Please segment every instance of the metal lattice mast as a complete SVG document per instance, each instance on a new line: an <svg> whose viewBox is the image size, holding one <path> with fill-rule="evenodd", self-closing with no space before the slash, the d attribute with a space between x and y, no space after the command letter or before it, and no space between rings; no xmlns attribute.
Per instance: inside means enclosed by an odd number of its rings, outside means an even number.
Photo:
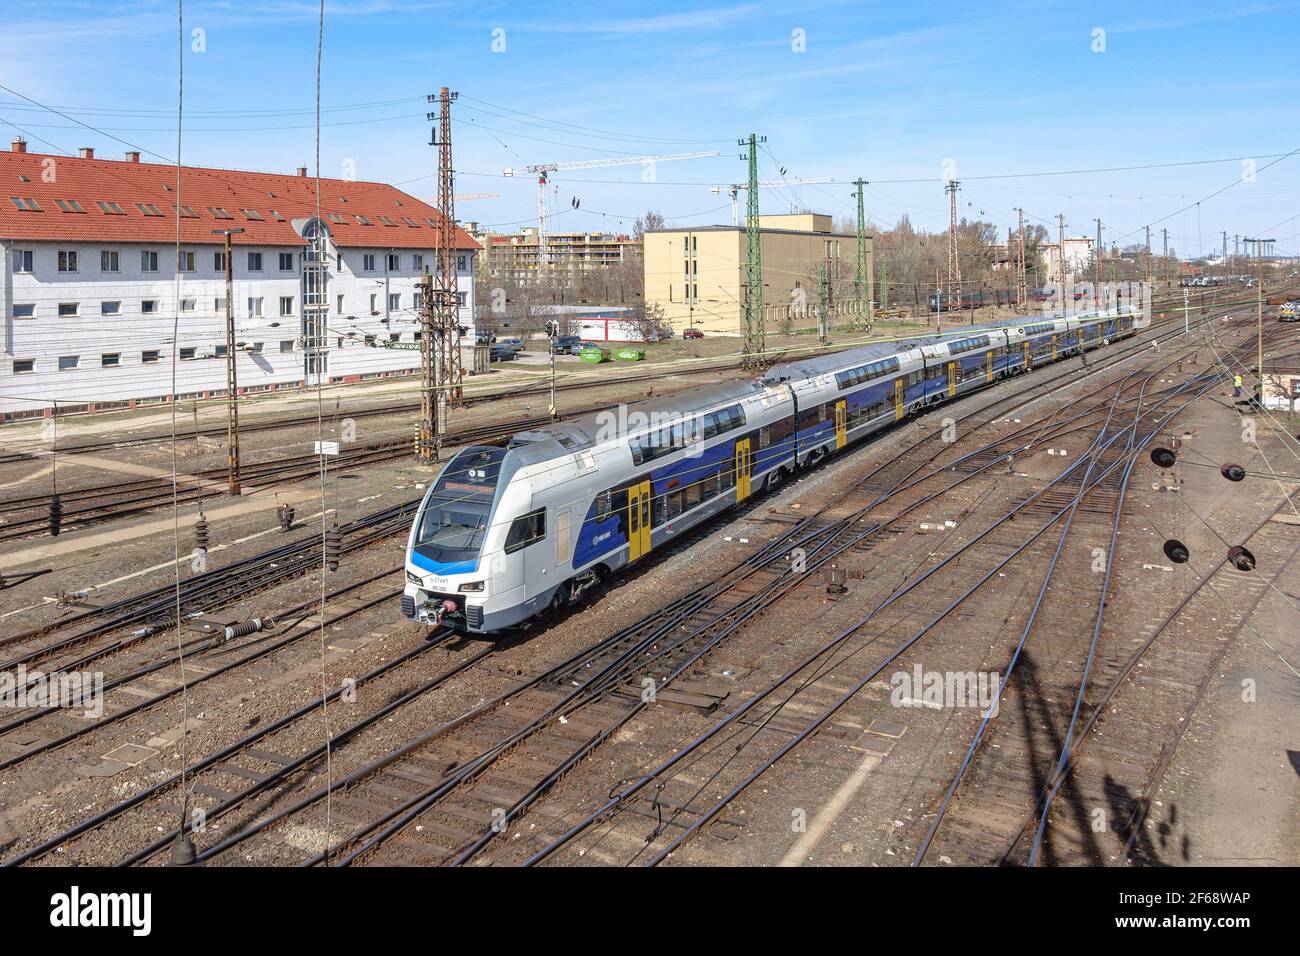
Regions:
<svg viewBox="0 0 1300 956"><path fill-rule="evenodd" d="M855 287L857 315L860 321L869 316L871 304L870 278L867 253L864 199L864 179L858 178L856 182L857 217L856 230L856 278Z"/></svg>
<svg viewBox="0 0 1300 956"><path fill-rule="evenodd" d="M1101 302L1101 264L1102 242L1101 234L1102 228L1102 221L1098 217L1095 221L1097 225L1097 231L1094 249L1094 308L1100 308Z"/></svg>
<svg viewBox="0 0 1300 956"><path fill-rule="evenodd" d="M819 339L821 344L825 345L828 339L827 296L826 265L822 263L819 267L818 280L818 317Z"/></svg>
<svg viewBox="0 0 1300 956"><path fill-rule="evenodd" d="M454 205L454 175L451 144L451 105L459 95L443 87L439 95L439 144L438 205L441 216L439 221L437 266L435 285L436 322L439 334L439 383L442 400L458 406L461 402L463 384L460 341L457 232ZM439 422L439 434L446 432L446 423L444 415Z"/></svg>
<svg viewBox="0 0 1300 956"><path fill-rule="evenodd" d="M882 258L881 263L881 308L886 313L888 312L889 302L888 265L887 259Z"/></svg>
<svg viewBox="0 0 1300 956"><path fill-rule="evenodd" d="M950 180L944 189L950 195L950 224L948 248L948 276L947 309L961 309L961 279L957 240L957 195L959 184L957 180Z"/></svg>
<svg viewBox="0 0 1300 956"><path fill-rule="evenodd" d="M1067 309L1066 287L1066 269L1064 223L1064 214L1058 214L1058 284L1060 292L1060 309L1063 314Z"/></svg>
<svg viewBox="0 0 1300 956"><path fill-rule="evenodd" d="M1018 238L1017 285L1016 289L1017 311L1023 314L1028 312L1028 302L1027 259L1025 241L1023 208L1018 208Z"/></svg>
<svg viewBox="0 0 1300 956"><path fill-rule="evenodd" d="M757 146L767 139L751 133L747 140L739 140L739 145L748 146L748 152L740 157L748 161L748 183L746 232L747 240L744 311L744 336L743 365L749 369L761 366L765 349L765 334L761 266L761 242L759 226L759 192L757 162Z"/></svg>

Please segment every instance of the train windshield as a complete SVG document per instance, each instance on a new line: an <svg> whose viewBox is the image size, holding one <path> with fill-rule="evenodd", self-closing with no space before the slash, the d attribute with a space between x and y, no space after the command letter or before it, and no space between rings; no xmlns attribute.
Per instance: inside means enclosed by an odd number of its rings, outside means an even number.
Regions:
<svg viewBox="0 0 1300 956"><path fill-rule="evenodd" d="M478 557L485 536L505 449L492 447L472 447L462 451L448 464L429 493L414 542L414 549L424 556L441 563L471 560Z"/></svg>

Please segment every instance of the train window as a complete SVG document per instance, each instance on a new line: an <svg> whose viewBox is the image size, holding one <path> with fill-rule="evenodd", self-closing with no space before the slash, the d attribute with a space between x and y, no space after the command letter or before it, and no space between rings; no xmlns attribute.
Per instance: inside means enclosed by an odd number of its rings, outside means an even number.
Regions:
<svg viewBox="0 0 1300 956"><path fill-rule="evenodd" d="M759 448L767 448L771 442L770 428L765 426L759 430Z"/></svg>
<svg viewBox="0 0 1300 956"><path fill-rule="evenodd" d="M606 520L613 511L613 496L612 491L606 491L597 495L595 501L595 521L601 521Z"/></svg>
<svg viewBox="0 0 1300 956"><path fill-rule="evenodd" d="M684 507L688 510L701 503L703 492L703 486L705 482L711 481L711 479L705 479L702 481L693 481L683 489L684 493Z"/></svg>
<svg viewBox="0 0 1300 956"><path fill-rule="evenodd" d="M704 478L700 484L701 488L701 501L707 501L716 496L719 492L719 488L720 480L719 475L715 473Z"/></svg>
<svg viewBox="0 0 1300 956"><path fill-rule="evenodd" d="M654 498L652 504L649 523L651 527L657 527L663 524L665 520L665 496L661 495ZM646 517L643 503L643 524Z"/></svg>
<svg viewBox="0 0 1300 956"><path fill-rule="evenodd" d="M817 407L817 421L822 422L827 421L827 404L823 403Z"/></svg>
<svg viewBox="0 0 1300 956"><path fill-rule="evenodd" d="M633 506L630 510L630 533L636 533L639 529L639 508Z"/></svg>
<svg viewBox="0 0 1300 956"><path fill-rule="evenodd" d="M504 548L506 553L511 553L520 550L545 537L545 509L542 508L516 518L510 526Z"/></svg>
<svg viewBox="0 0 1300 956"><path fill-rule="evenodd" d="M718 422L716 417L713 413L709 413L703 416L702 426L703 438L710 439L716 436L719 431Z"/></svg>
<svg viewBox="0 0 1300 956"><path fill-rule="evenodd" d="M733 466L728 465L721 470L719 487L721 491L729 490L735 486L735 478Z"/></svg>
<svg viewBox="0 0 1300 956"><path fill-rule="evenodd" d="M683 494L681 489L677 489L665 496L666 504L666 519L671 520L680 515L682 511L683 501Z"/></svg>

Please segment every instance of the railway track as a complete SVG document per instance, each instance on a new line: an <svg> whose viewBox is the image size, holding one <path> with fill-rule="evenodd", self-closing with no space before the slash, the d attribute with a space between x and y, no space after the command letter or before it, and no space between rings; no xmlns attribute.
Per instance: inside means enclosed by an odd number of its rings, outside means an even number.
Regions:
<svg viewBox="0 0 1300 956"><path fill-rule="evenodd" d="M273 828L288 816L303 820L327 793L337 799L342 788L351 805L350 832L330 852L299 862L418 861L466 862L491 840L495 823L507 824L516 814L498 805L526 779L514 760L534 769L568 747L569 755L534 784L537 798L644 705L636 679L654 671L657 688L682 675L723 638L803 579L780 567L791 547L807 545L817 559L815 570L847 548L867 545L880 526L856 529L853 522L807 523L764 550L766 566L741 565L731 582L704 597L699 591L671 608L667 620L631 628L521 687L509 688L500 698L386 757L379 765L363 768L334 786L302 797L299 806L257 823L203 851L203 859L215 858ZM958 471L934 465L937 458L954 450L942 444L927 457L914 453L926 440L889 463L896 466L887 481L877 469L877 486L895 490L858 489L875 504L938 473ZM536 712L523 736L500 739L489 719L509 702L513 714ZM984 448L957 458L971 477L999 465L1001 457ZM470 823L484 812L479 804L492 795L502 818L490 820L486 837ZM1063 428L1081 429L1094 407L1039 433L1040 440L1060 437ZM428 749L452 743L459 754L477 749L474 759L439 763L445 755ZM450 739L469 723L493 740L466 746L464 738ZM413 839L408 825L418 817L423 834L432 820L441 840ZM1005 412L1007 401L999 400L970 415L989 422ZM1019 429L999 443L1022 448L1029 429ZM222 797L220 814L238 808L237 790ZM161 843L133 862L149 858L161 849ZM430 767L453 767L442 777ZM285 779L276 774L268 790ZM917 477L928 464L931 473Z"/></svg>

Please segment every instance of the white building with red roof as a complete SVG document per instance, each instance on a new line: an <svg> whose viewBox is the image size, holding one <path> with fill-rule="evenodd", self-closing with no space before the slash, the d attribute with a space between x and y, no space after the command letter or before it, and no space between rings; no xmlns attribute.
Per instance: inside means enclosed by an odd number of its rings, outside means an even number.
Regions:
<svg viewBox="0 0 1300 956"><path fill-rule="evenodd" d="M3 323L3 354L0 358L0 419L78 410L222 394L226 389L225 230L231 230L237 381L242 393L419 373L419 279L435 269L440 211L388 184L330 179L317 180L300 167L294 175L189 167L175 165L143 163L134 151L121 160L96 159L89 148L76 157L32 153L17 139L0 159L0 316ZM473 273L477 243L457 226L455 252L464 347L474 345ZM315 312L324 315L324 337L315 336ZM315 266L317 236L325 268ZM315 284L324 271L323 291Z"/></svg>

